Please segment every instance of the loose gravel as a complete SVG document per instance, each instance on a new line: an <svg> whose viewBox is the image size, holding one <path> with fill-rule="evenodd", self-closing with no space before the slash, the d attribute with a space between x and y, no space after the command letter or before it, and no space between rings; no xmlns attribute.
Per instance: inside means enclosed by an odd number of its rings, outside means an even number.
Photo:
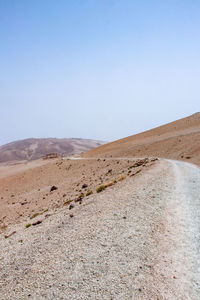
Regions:
<svg viewBox="0 0 200 300"><path fill-rule="evenodd" d="M194 172L191 166L169 161L161 161L142 174L129 178L101 193L93 195L81 205L77 205L71 210L64 208L42 220L37 226L25 228L26 223L13 226L10 230L17 232L9 238L5 239L3 235L0 236L0 299L71 299L124 299L171 299L199 299L198 245L196 240L199 236L199 194L200 173L198 168ZM72 212L74 217L69 217ZM36 221L42 217L38 216Z"/></svg>

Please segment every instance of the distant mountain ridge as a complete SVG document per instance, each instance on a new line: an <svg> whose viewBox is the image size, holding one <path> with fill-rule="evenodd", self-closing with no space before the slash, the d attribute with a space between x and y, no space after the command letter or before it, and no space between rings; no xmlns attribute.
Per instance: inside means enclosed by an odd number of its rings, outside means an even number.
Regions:
<svg viewBox="0 0 200 300"><path fill-rule="evenodd" d="M105 144L105 142L101 141L87 139L75 138L65 138L61 139L55 138L30 138L27 139L16 141L0 146L0 163L4 162L19 161L28 161L38 159L50 153L56 153L60 155L65 156L77 154L84 152L99 146Z"/></svg>

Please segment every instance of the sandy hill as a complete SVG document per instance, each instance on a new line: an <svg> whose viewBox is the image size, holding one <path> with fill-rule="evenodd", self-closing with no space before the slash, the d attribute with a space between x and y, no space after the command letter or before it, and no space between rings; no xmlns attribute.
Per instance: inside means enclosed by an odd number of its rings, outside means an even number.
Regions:
<svg viewBox="0 0 200 300"><path fill-rule="evenodd" d="M131 136L99 147L88 152L83 154L84 157L133 157L156 156L164 158L168 158L189 161L200 165L200 113L196 113L190 116L170 123L147 131L142 133Z"/></svg>
<svg viewBox="0 0 200 300"><path fill-rule="evenodd" d="M66 148L53 139L20 141L0 148L5 149L17 159L25 158L32 161L25 162L0 164L0 279L1 283L0 290L3 299L102 299L103 294L108 299L198 299L199 293L198 287L199 277L196 249L198 249L199 199L200 173L199 169L183 162L165 161L152 158L135 159L128 157L160 156L200 163L200 113L186 118L94 149L81 155L92 158L85 159L64 157L51 160L33 159L37 152L41 156L51 152L72 153L77 145L76 151L85 151L84 140L79 141L72 139ZM98 142L90 141L94 147Z"/></svg>
<svg viewBox="0 0 200 300"><path fill-rule="evenodd" d="M39 139L35 139L31 138L31 139L20 140L1 146L0 147L0 163L5 162L14 161L33 160L38 159L50 153L55 153L66 156L67 155L79 154L101 145L105 143L105 142L93 140L85 139L76 139L72 138L68 139L59 139L53 138Z"/></svg>

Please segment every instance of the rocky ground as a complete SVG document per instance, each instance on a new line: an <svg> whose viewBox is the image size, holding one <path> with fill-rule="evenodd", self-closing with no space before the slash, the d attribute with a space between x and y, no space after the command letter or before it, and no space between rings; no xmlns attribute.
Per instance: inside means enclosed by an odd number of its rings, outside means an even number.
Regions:
<svg viewBox="0 0 200 300"><path fill-rule="evenodd" d="M90 195L97 193L97 188L101 187L102 189L109 188L119 183L127 177L135 176L133 175L144 170L154 162L148 159L144 160L125 159L121 160L115 159L87 159L83 160L73 159L55 159L47 161L40 160L34 162L18 164L13 166L5 166L0 168L1 172L0 181L0 199L1 203L0 218L0 231L6 234L10 225L24 221L31 223L37 214L44 217L50 213L50 211L55 212L64 206L75 205L80 205L89 199Z"/></svg>
<svg viewBox="0 0 200 300"><path fill-rule="evenodd" d="M18 224L11 223L0 237L1 242L0 257L0 299L149 299L190 299L194 300L199 299L199 246L198 242L199 232L199 199L200 173L199 169L190 165L167 161L145 162L143 167L132 167L136 162L125 160L104 161L90 160L89 164L91 170L94 162L105 179L118 181L98 194L95 189L101 181L91 189L95 192L88 197L84 197L81 204L74 202L75 206L71 209L65 205L35 217L34 222L38 224L26 228L27 220L17 219ZM73 161L64 161L59 167L58 162L51 162L56 168L69 166ZM53 191L54 194L58 193L64 181L57 180L58 190ZM74 161L74 165L79 165L86 164L86 161ZM127 175L123 180L116 180L122 173ZM111 163L113 175L106 175L110 167ZM88 180L88 188L92 186Z"/></svg>

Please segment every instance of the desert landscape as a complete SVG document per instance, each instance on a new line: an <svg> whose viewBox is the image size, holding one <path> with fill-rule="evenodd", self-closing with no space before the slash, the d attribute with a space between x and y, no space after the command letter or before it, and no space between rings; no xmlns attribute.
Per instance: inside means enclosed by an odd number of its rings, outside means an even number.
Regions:
<svg viewBox="0 0 200 300"><path fill-rule="evenodd" d="M199 79L200 75L200 1L114 0L83 0L79 1L69 0L0 0L0 230L0 300L200 300L200 91Z"/></svg>
<svg viewBox="0 0 200 300"><path fill-rule="evenodd" d="M134 136L103 145L79 155L62 157L3 163L0 168L0 233L1 246L0 253L0 299L156 299L199 299L200 289L200 255L199 251L200 209L200 112L188 117Z"/></svg>
<svg viewBox="0 0 200 300"><path fill-rule="evenodd" d="M153 156L157 156L161 158L167 158L177 160L175 159L194 163L200 166L200 132L199 128L200 124L200 114L199 112L190 116L150 130L145 132L122 139L115 142L106 144L106 145L87 152L82 157L96 157L101 156L110 157L108 156L117 157L136 157Z"/></svg>

